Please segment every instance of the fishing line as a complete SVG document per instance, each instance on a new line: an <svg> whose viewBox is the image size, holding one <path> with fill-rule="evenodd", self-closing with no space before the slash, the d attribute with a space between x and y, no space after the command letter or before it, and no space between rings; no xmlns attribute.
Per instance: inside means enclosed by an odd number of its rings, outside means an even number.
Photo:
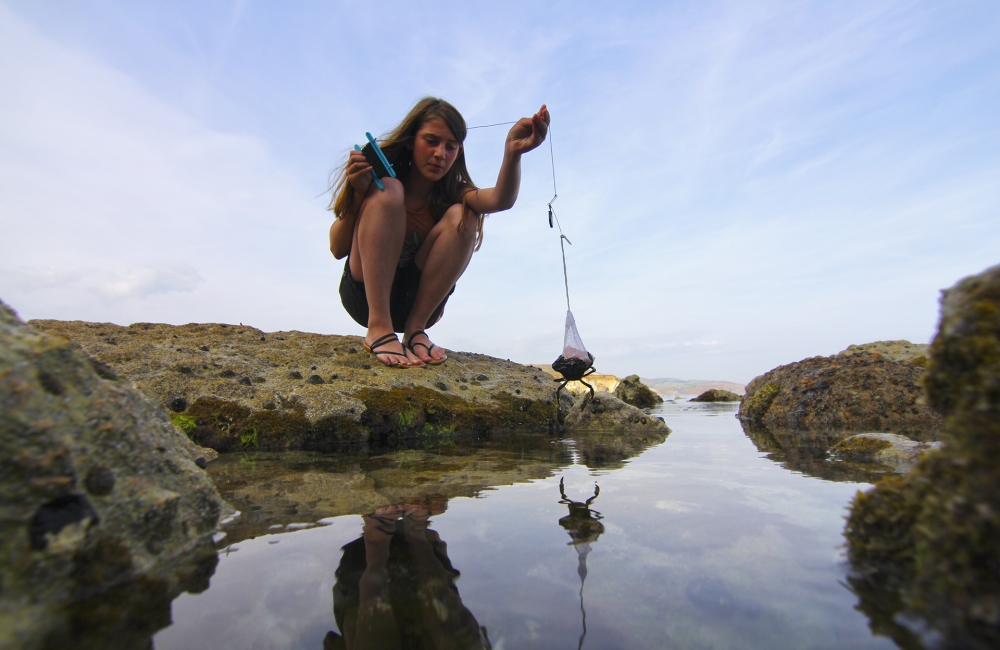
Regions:
<svg viewBox="0 0 1000 650"><path fill-rule="evenodd" d="M550 157L554 195L548 203L548 217L550 229L555 224L559 231L564 275L564 282L567 304L567 310L571 312L568 284L568 274L565 253L564 241L572 245L572 242L566 237L561 228L561 224L553 207L553 204L558 198L554 160L554 146L553 142L552 129L550 124L548 134L550 149Z"/></svg>

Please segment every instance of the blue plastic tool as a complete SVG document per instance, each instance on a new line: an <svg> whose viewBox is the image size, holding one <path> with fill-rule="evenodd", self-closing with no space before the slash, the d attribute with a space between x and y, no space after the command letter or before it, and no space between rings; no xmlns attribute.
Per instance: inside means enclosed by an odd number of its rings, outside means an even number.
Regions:
<svg viewBox="0 0 1000 650"><path fill-rule="evenodd" d="M375 139L370 132L366 132L366 136L378 157L385 167L391 178L397 178L393 168L378 145Z"/></svg>
<svg viewBox="0 0 1000 650"><path fill-rule="evenodd" d="M397 178L392 165L387 159L370 132L366 132L366 137L370 143L363 148L357 145L353 146L355 150L363 153L369 163L372 167L371 174L376 186L381 190L385 190L384 185L381 181L380 178L388 175L393 178Z"/></svg>

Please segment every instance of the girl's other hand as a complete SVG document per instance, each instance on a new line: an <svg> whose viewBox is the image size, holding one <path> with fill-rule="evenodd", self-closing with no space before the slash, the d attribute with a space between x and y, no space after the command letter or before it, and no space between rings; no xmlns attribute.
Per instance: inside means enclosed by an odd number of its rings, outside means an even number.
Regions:
<svg viewBox="0 0 1000 650"><path fill-rule="evenodd" d="M537 147L544 141L547 134L550 117L547 107L543 104L538 112L530 118L522 118L510 129L507 139L508 148L513 152L519 154L527 152Z"/></svg>
<svg viewBox="0 0 1000 650"><path fill-rule="evenodd" d="M362 197L366 196L372 183L372 178L370 173L372 168L362 152L351 150L349 160L346 168L348 181L354 188L357 193Z"/></svg>

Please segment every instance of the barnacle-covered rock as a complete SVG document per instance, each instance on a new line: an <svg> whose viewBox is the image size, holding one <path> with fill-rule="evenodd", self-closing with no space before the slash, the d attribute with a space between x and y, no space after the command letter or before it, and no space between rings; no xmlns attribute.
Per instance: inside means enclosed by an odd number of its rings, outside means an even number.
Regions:
<svg viewBox="0 0 1000 650"><path fill-rule="evenodd" d="M605 392L596 392L594 399L587 395L577 400L565 419L566 428L572 431L654 431L666 433L671 432L662 419L644 412L640 409L624 402L613 395Z"/></svg>
<svg viewBox="0 0 1000 650"><path fill-rule="evenodd" d="M0 598L0 648L147 648L154 631L170 623L170 601L182 591L204 590L217 561L212 539L220 518L228 509L204 471L205 452L182 434L159 407L98 362L86 356L66 338L41 333L24 324L7 306L0 302Z"/></svg>
<svg viewBox="0 0 1000 650"><path fill-rule="evenodd" d="M839 440L856 432L891 432L922 441L937 440L942 423L941 416L925 403L921 383L926 373L924 357L907 357L885 342L853 347L837 355L811 358L778 367L756 378L747 385L738 416L744 424L761 425L773 432L827 432Z"/></svg>
<svg viewBox="0 0 1000 650"><path fill-rule="evenodd" d="M965 279L943 294L939 330L931 346L925 387L929 404L945 417L942 450L926 454L911 473L886 479L855 498L845 531L849 557L858 572L850 581L861 600L859 608L871 615L872 626L904 643L913 633L898 622L917 616L924 618L955 647L1000 648L1000 265Z"/></svg>

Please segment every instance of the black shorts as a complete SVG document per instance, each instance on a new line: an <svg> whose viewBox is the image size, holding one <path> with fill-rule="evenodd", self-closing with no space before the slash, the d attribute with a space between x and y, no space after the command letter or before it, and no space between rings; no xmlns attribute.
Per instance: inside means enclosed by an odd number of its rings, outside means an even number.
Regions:
<svg viewBox="0 0 1000 650"><path fill-rule="evenodd" d="M402 333L405 329L405 325L414 304L421 277L421 270L412 261L397 269L390 294L390 313L394 331ZM350 272L349 259L345 264L339 290L343 306L352 318L361 326L368 328L369 309L364 282L353 279ZM455 291L453 286L450 292L432 313L425 327L436 322L442 313L449 297Z"/></svg>

